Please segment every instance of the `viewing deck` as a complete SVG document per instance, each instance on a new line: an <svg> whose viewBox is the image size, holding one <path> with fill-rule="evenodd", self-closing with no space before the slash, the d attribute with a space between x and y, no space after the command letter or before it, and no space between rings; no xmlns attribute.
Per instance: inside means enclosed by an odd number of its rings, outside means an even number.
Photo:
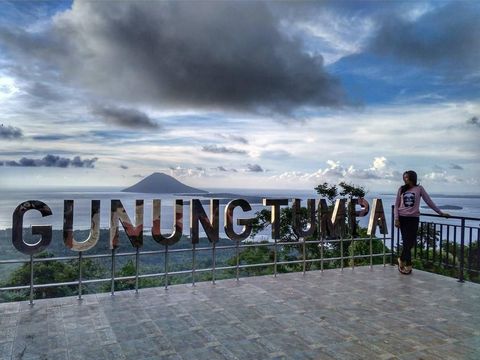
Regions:
<svg viewBox="0 0 480 360"><path fill-rule="evenodd" d="M294 273L226 280L185 285L170 286L167 291L163 288L140 289L138 295L133 291L116 292L114 296L108 294L84 295L82 301L74 297L38 300L31 306L28 302L0 303L0 358L6 359L261 359L480 359L480 285L417 270L410 276L401 275L392 265L377 265L372 268L368 266L301 273Z"/></svg>

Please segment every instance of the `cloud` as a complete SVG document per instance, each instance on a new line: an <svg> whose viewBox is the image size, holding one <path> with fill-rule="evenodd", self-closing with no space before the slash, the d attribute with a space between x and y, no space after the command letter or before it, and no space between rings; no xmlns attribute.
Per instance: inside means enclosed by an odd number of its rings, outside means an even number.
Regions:
<svg viewBox="0 0 480 360"><path fill-rule="evenodd" d="M463 170L463 167L457 164L452 164L454 163L450 164L450 169L457 170Z"/></svg>
<svg viewBox="0 0 480 360"><path fill-rule="evenodd" d="M479 4L475 2L452 2L444 6L439 6L430 11L427 11L420 16L408 19L400 13L384 16L378 27L377 31L370 44L370 50L378 54L393 57L401 61L426 67L437 67L453 75L478 75L480 60L480 24L478 20Z"/></svg>
<svg viewBox="0 0 480 360"><path fill-rule="evenodd" d="M65 95L54 89L52 85L44 82L35 81L25 87L25 92L28 93L28 99L31 105L39 107L47 103L64 101L66 99Z"/></svg>
<svg viewBox="0 0 480 360"><path fill-rule="evenodd" d="M263 168L260 165L256 164L247 164L247 171L250 172L264 172Z"/></svg>
<svg viewBox="0 0 480 360"><path fill-rule="evenodd" d="M229 148L221 146L213 145L206 145L202 147L202 151L211 153L222 154L244 154L248 153L246 151L233 148Z"/></svg>
<svg viewBox="0 0 480 360"><path fill-rule="evenodd" d="M451 183L464 183L464 180L455 176L449 175L447 171L434 171L425 174L421 177L426 181L434 182Z"/></svg>
<svg viewBox="0 0 480 360"><path fill-rule="evenodd" d="M93 2L75 1L70 10L56 14L50 26L46 26L35 32L11 27L0 29L0 42L18 62L35 64L57 76L59 72L72 86L79 86L93 94L123 102L134 102L179 109L204 108L289 116L302 107L338 107L347 103L340 81L324 69L322 55L305 52L301 40L279 31L281 19L269 10L269 6L263 2L226 1L222 2L178 2L174 1L148 2L125 1L119 2Z"/></svg>
<svg viewBox="0 0 480 360"><path fill-rule="evenodd" d="M474 116L470 118L467 122L467 124L475 125L476 126L480 127L480 125L479 118L476 116Z"/></svg>
<svg viewBox="0 0 480 360"><path fill-rule="evenodd" d="M278 180L286 180L293 183L309 183L313 184L323 182L331 182L363 180L365 181L376 180L385 180L390 181L401 180L401 173L391 168L391 162L382 156L380 157L375 157L370 168L358 169L352 164L345 167L340 161L328 160L327 163L328 167L316 171L311 173L305 172L285 172L271 178Z"/></svg>
<svg viewBox="0 0 480 360"><path fill-rule="evenodd" d="M225 139L235 142L241 143L244 144L248 144L249 142L245 137L236 135L226 134L218 134L219 137Z"/></svg>
<svg viewBox="0 0 480 360"><path fill-rule="evenodd" d="M34 140L41 141L56 141L69 139L74 138L73 136L61 134L48 134L46 135L42 135L32 136L33 141Z"/></svg>
<svg viewBox="0 0 480 360"><path fill-rule="evenodd" d="M381 157L375 157L372 165L372 169L382 169L386 168L387 164L387 159L383 156Z"/></svg>
<svg viewBox="0 0 480 360"><path fill-rule="evenodd" d="M82 160L79 156L75 156L73 159L65 158L49 154L41 159L36 159L23 157L18 161L4 161L2 165L4 166L25 167L55 167L64 168L68 167L85 168L94 168L94 164L99 158L86 159Z"/></svg>
<svg viewBox="0 0 480 360"><path fill-rule="evenodd" d="M267 149L269 150L265 150L260 153L260 157L263 159L270 159L280 161L284 161L292 158L292 154L289 152L284 150L274 149Z"/></svg>
<svg viewBox="0 0 480 360"><path fill-rule="evenodd" d="M21 129L16 127L10 126L6 126L2 125L0 125L0 139L5 139L9 140L22 138L23 137L23 133Z"/></svg>
<svg viewBox="0 0 480 360"><path fill-rule="evenodd" d="M201 168L201 170L200 171L197 167L193 168L186 168L179 166L175 167L171 166L169 167L170 171L170 175L176 178L199 178L208 176L208 175L205 169Z"/></svg>
<svg viewBox="0 0 480 360"><path fill-rule="evenodd" d="M129 168L129 167L125 165L121 165L119 166L120 168L125 170Z"/></svg>
<svg viewBox="0 0 480 360"><path fill-rule="evenodd" d="M149 116L142 112L134 109L121 108L117 107L104 107L96 106L93 110L93 114L100 116L104 122L116 125L123 127L135 129L156 129L160 127L156 122L152 120Z"/></svg>
<svg viewBox="0 0 480 360"><path fill-rule="evenodd" d="M224 172L232 172L236 173L239 171L234 168L227 168L223 166L218 166L212 169L217 171Z"/></svg>

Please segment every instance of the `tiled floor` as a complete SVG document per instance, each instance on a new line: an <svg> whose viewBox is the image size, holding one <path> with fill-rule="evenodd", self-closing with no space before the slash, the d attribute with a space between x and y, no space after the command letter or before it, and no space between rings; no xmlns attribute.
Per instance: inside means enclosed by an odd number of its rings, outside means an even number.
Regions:
<svg viewBox="0 0 480 360"><path fill-rule="evenodd" d="M268 276L219 281L214 285L210 283L172 286L168 288L141 289L138 295L133 292L118 292L113 298L108 294L88 295L80 302L75 297L36 301L32 308L28 302L0 304L0 358L6 359L280 359L480 359L480 284L460 283L453 279L416 270L411 276L402 275L393 267L376 266L318 272L281 274L276 277Z"/></svg>

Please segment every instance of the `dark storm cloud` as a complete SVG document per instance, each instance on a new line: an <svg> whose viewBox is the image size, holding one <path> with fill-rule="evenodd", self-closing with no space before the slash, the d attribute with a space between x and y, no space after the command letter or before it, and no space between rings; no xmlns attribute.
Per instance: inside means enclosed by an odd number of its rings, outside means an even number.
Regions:
<svg viewBox="0 0 480 360"><path fill-rule="evenodd" d="M124 127L136 129L153 129L161 127L147 115L140 111L134 109L130 109L113 107L102 107L96 106L93 110L94 114L101 117L104 122Z"/></svg>
<svg viewBox="0 0 480 360"><path fill-rule="evenodd" d="M1 126L0 124L0 139L5 139L9 140L14 139L18 139L23 137L23 133L21 129L11 126L6 126L2 124Z"/></svg>
<svg viewBox="0 0 480 360"><path fill-rule="evenodd" d="M85 168L94 168L94 164L99 158L85 159L82 160L79 156L76 156L72 159L62 157L49 154L41 159L36 159L23 157L18 161L4 161L2 165L5 166L28 167L55 167L64 168L68 167Z"/></svg>
<svg viewBox="0 0 480 360"><path fill-rule="evenodd" d="M263 168L260 165L256 164L247 164L247 171L250 172L264 172Z"/></svg>
<svg viewBox="0 0 480 360"><path fill-rule="evenodd" d="M480 122L478 117L476 116L474 116L470 118L467 122L468 124L475 125L479 127L480 127Z"/></svg>
<svg viewBox="0 0 480 360"><path fill-rule="evenodd" d="M450 169L457 170L463 170L463 167L457 164L452 164L454 163L450 164Z"/></svg>
<svg viewBox="0 0 480 360"><path fill-rule="evenodd" d="M454 2L444 6L440 6L432 11L426 13L413 21L406 20L398 15L384 16L370 45L372 51L380 54L394 57L404 62L417 64L429 67L438 67L452 75L459 75L478 74L480 61L480 21L479 23L480 6L478 2Z"/></svg>
<svg viewBox="0 0 480 360"><path fill-rule="evenodd" d="M245 137L237 135L223 134L218 134L218 136L224 139L230 140L231 141L240 143L244 144L248 144L250 142Z"/></svg>
<svg viewBox="0 0 480 360"><path fill-rule="evenodd" d="M202 151L211 153L222 154L244 154L248 153L246 151L232 148L229 148L221 146L211 145L206 145L202 147Z"/></svg>
<svg viewBox="0 0 480 360"><path fill-rule="evenodd" d="M34 82L28 86L25 90L29 96L36 98L35 102L40 104L40 101L50 102L54 102L63 101L66 97L57 91L50 85L45 83L39 82Z"/></svg>
<svg viewBox="0 0 480 360"><path fill-rule="evenodd" d="M234 173L239 172L234 168L229 168L229 169L223 166L217 166L217 167L213 169L221 172L236 172Z"/></svg>
<svg viewBox="0 0 480 360"><path fill-rule="evenodd" d="M32 138L33 140L42 141L57 141L69 139L74 138L74 136L67 135L61 134L49 134L45 135L41 135L33 136Z"/></svg>
<svg viewBox="0 0 480 360"><path fill-rule="evenodd" d="M120 101L134 101L167 108L201 108L242 111L252 111L265 114L290 115L297 109L304 107L336 107L345 104L344 92L338 80L325 71L322 57L306 54L299 39L289 37L279 31L279 18L273 15L263 2L226 1L221 2L74 2L72 10L56 17L48 31L31 33L20 29L1 29L0 39L10 53L25 62L41 63L44 68L56 67L71 84L80 85L97 95L114 98Z"/></svg>

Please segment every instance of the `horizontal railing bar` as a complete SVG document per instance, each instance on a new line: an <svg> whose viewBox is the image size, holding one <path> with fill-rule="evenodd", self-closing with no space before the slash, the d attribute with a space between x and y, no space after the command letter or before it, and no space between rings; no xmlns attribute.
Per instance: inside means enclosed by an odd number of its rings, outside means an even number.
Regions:
<svg viewBox="0 0 480 360"><path fill-rule="evenodd" d="M436 214L420 213L421 216L435 217L439 218L448 219L456 219L460 220L464 219L465 220L480 221L480 218L471 217L455 216L451 216L447 217L440 215Z"/></svg>
<svg viewBox="0 0 480 360"><path fill-rule="evenodd" d="M239 265L239 268L246 268L259 267L272 266L276 263L272 262L271 263L267 263L251 264L245 264Z"/></svg>
<svg viewBox="0 0 480 360"><path fill-rule="evenodd" d="M294 264L303 263L303 260L295 260L293 261L277 261L276 265L281 265Z"/></svg>

